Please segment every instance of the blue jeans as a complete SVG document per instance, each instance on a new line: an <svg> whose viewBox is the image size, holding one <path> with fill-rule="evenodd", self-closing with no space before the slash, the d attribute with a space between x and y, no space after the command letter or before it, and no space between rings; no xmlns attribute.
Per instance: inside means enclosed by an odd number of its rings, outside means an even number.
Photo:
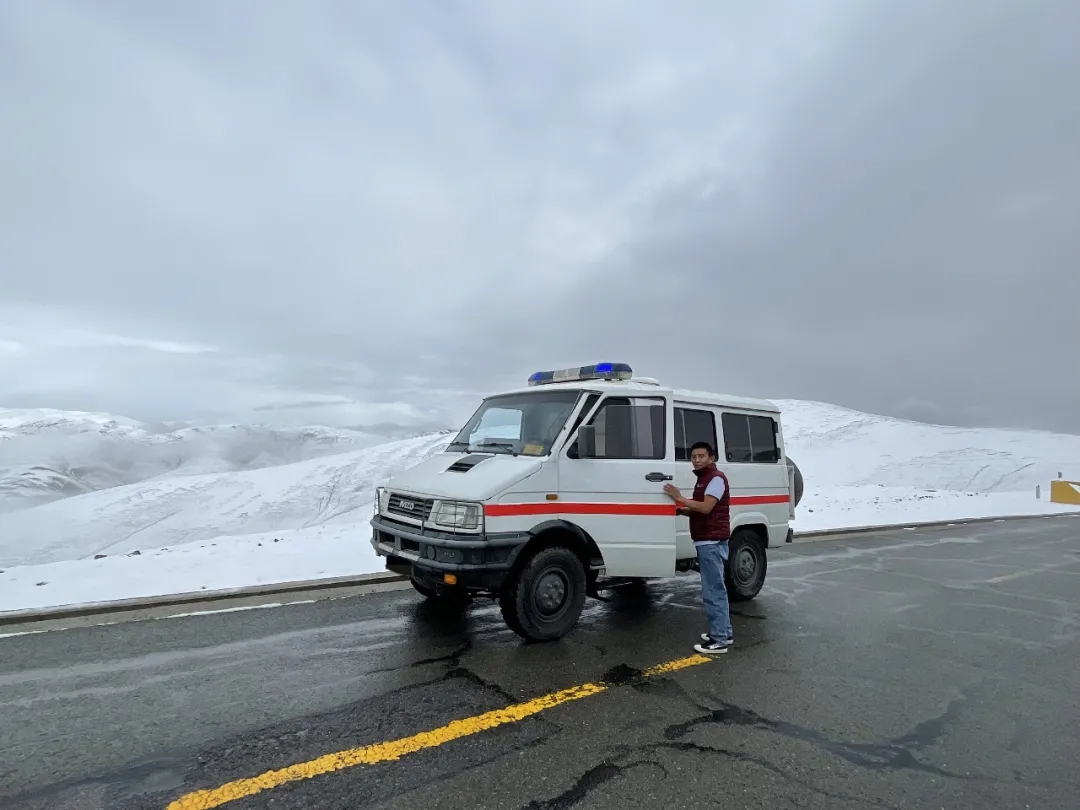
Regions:
<svg viewBox="0 0 1080 810"><path fill-rule="evenodd" d="M714 641L724 641L732 638L733 632L730 620L730 611L724 576L725 562L728 558L729 546L727 541L695 546L699 564L703 600L709 623L709 634Z"/></svg>

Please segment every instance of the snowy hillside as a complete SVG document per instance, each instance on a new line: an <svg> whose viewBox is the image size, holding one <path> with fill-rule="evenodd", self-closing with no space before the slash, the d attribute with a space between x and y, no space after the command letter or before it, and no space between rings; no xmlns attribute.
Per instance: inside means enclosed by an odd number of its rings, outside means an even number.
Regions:
<svg viewBox="0 0 1080 810"><path fill-rule="evenodd" d="M225 535L242 535L365 520L369 515L374 487L396 471L412 465L449 442L445 433L383 443L368 449L243 472L165 476L0 515L0 566L41 563L190 543Z"/></svg>
<svg viewBox="0 0 1080 810"><path fill-rule="evenodd" d="M0 513L42 504L74 495L135 483L163 475L232 472L265 468L371 446L385 441L386 437L356 430L320 427L281 428L232 425L193 427L159 433L134 420L104 414L36 409L32 410L0 410Z"/></svg>
<svg viewBox="0 0 1080 810"><path fill-rule="evenodd" d="M137 483L91 492L0 515L0 610L137 596L325 576L342 576L383 569L368 545L371 500L375 485L446 446L448 435L430 434L290 463L273 463L277 459L367 440L333 431L311 433L232 427L149 434L138 423L84 419L85 431L67 425L65 442L89 436L127 460L143 457L131 447L152 447L150 466L126 465L124 474L140 475L169 459L169 465ZM876 416L822 403L780 400L789 452L804 472L806 488L795 522L796 532L864 525L1069 511L1046 501L1049 481L1062 471L1066 478L1080 479L1080 436L1025 431L957 429ZM118 467L109 459L92 459L78 441L67 453L98 473ZM19 437L0 440L0 455ZM29 434L40 443L41 421ZM1035 500L1035 485L1043 486L1042 500ZM0 424L13 434L27 429ZM63 489L61 481L46 486Z"/></svg>
<svg viewBox="0 0 1080 810"><path fill-rule="evenodd" d="M959 428L933 425L868 414L825 403L775 399L782 412L784 431L789 453L808 474L808 487L871 485L984 493L1021 491L1033 493L1036 485L1044 486L1060 472L1080 477L1080 436L1037 431Z"/></svg>

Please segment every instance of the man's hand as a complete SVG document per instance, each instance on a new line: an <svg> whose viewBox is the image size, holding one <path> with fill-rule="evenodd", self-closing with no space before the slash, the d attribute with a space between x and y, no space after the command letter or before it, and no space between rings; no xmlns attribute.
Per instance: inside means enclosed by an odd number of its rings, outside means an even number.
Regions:
<svg viewBox="0 0 1080 810"><path fill-rule="evenodd" d="M693 513L705 514L709 514L719 501L713 495L706 495L703 501L697 501L689 500L682 495L680 490L674 485L669 483L664 485L663 489L665 493L675 501L677 505L676 514L682 514L689 515Z"/></svg>
<svg viewBox="0 0 1080 810"><path fill-rule="evenodd" d="M664 485L663 489L665 493L670 497L678 504L685 505L685 499L682 495L680 489L673 484L669 483Z"/></svg>
<svg viewBox="0 0 1080 810"><path fill-rule="evenodd" d="M681 496L672 495L669 491L668 494L675 498L678 505L676 511L677 514L710 514L718 502L717 498L711 495L706 495L702 501L689 500Z"/></svg>

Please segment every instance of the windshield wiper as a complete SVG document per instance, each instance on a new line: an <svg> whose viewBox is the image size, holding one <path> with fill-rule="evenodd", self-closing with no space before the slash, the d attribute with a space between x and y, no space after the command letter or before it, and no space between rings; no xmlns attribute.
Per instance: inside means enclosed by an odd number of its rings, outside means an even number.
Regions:
<svg viewBox="0 0 1080 810"><path fill-rule="evenodd" d="M514 442L492 442L483 442L474 446L478 449L505 449L513 455L517 457L518 453L514 449Z"/></svg>

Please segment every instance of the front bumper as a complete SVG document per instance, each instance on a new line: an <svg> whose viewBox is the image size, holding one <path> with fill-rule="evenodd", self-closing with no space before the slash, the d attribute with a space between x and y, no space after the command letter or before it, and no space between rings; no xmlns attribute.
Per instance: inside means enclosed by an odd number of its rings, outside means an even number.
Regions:
<svg viewBox="0 0 1080 810"><path fill-rule="evenodd" d="M399 522L377 514L370 522L373 530L371 543L377 554L388 558L387 567L399 568L405 563L411 568L410 575L427 584L442 582L444 573L454 573L460 587L490 590L498 589L521 549L529 542L532 536L525 532L505 533L455 534Z"/></svg>

